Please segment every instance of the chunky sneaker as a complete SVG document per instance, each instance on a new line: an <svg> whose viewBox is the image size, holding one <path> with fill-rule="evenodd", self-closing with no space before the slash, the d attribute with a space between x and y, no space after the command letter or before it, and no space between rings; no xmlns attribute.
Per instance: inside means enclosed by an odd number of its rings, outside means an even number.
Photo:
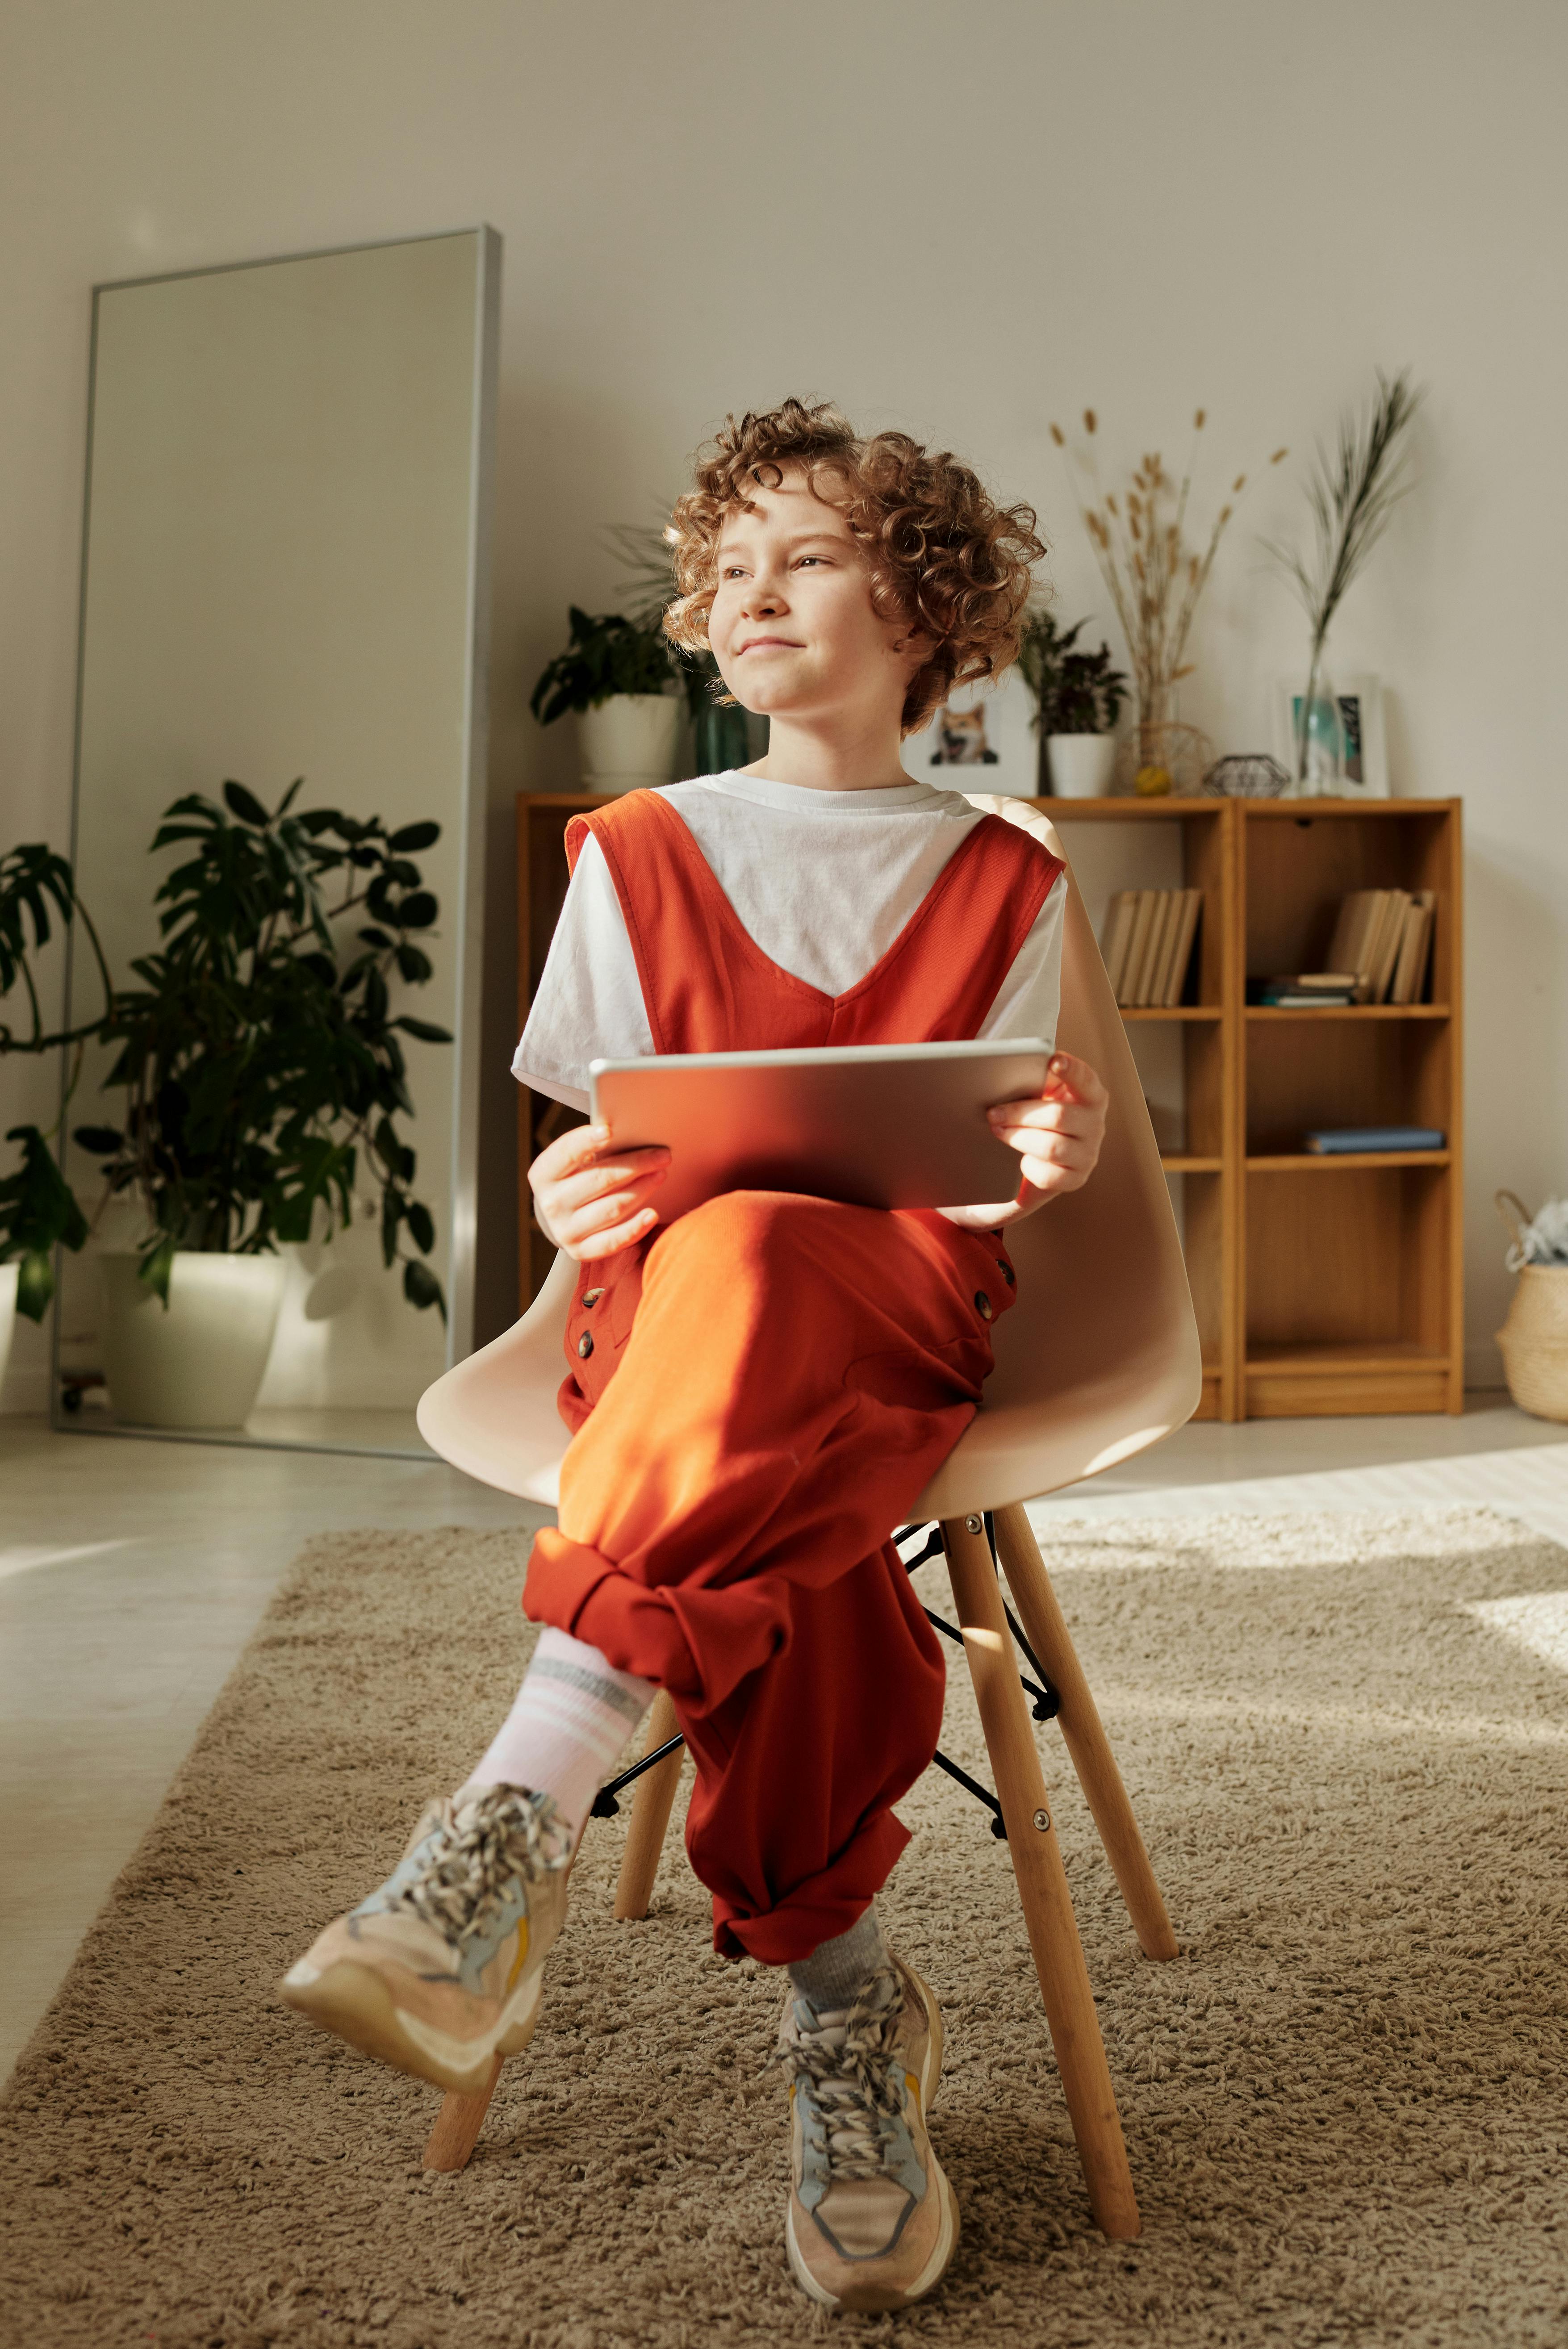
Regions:
<svg viewBox="0 0 1568 2349"><path fill-rule="evenodd" d="M776 2053L791 2073L792 2173L786 2220L787 2251L794 2278L814 2300L832 2309L871 2313L902 2308L929 2292L942 2276L955 2250L961 2223L956 2199L929 2144L924 2115L940 2076L942 2029L936 1998L919 1976L896 1957L891 1970L875 1976L851 2008L818 2011L796 1992L786 2006Z"/></svg>
<svg viewBox="0 0 1568 2349"><path fill-rule="evenodd" d="M365 2052L448 2090L474 2094L488 2086L493 2055L517 2054L528 2044L537 2021L544 1961L564 1922L571 1838L549 1795L504 1785L471 1790L432 1805L422 1816L400 1866L383 1885L348 1914L327 1926L279 1984L282 1997L315 2023Z"/></svg>

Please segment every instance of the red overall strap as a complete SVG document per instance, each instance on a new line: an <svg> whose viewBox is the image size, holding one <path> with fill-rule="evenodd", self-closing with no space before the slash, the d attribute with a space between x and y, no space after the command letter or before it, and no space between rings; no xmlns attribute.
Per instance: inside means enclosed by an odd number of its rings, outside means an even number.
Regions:
<svg viewBox="0 0 1568 2349"><path fill-rule="evenodd" d="M868 973L843 996L834 999L785 971L765 955L746 932L683 820L658 793L640 791L567 824L566 850L573 867L590 831L604 854L626 923L656 1051L685 1052L970 1039L977 1034L1063 866L1034 837L991 814L973 824L893 944Z"/></svg>

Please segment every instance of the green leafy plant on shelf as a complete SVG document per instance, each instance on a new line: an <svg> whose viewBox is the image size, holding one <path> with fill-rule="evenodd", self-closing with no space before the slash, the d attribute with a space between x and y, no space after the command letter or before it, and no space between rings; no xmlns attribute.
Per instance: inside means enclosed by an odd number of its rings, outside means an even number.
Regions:
<svg viewBox="0 0 1568 2349"><path fill-rule="evenodd" d="M1114 730L1128 688L1126 675L1114 667L1109 647L1103 642L1097 654L1076 649L1076 640L1086 621L1080 621L1064 634L1048 610L1036 606L1026 615L1021 636L1019 669L1036 704L1035 724L1044 737L1053 734L1108 734Z"/></svg>
<svg viewBox="0 0 1568 2349"><path fill-rule="evenodd" d="M300 781L270 812L243 784L226 781L221 802L192 793L169 807L151 846L192 851L156 891L161 945L131 964L132 984L115 988L98 953L107 1004L94 1022L44 1043L101 1041L116 1050L104 1087L125 1093L122 1124L78 1126L74 1139L100 1161L109 1193L134 1195L147 1220L140 1276L166 1303L175 1252L273 1253L282 1243L309 1241L324 1216L327 1237L352 1223L357 1185L378 1191L381 1249L387 1267L401 1261L403 1294L413 1306L445 1310L441 1283L426 1259L435 1245L434 1217L412 1190L418 1163L397 1122L413 1112L402 1039L450 1044L449 1030L392 1009L389 979L422 986L433 974L424 946L440 912L412 858L440 838L437 823L417 822L389 833L380 820L295 806ZM36 1164L47 1140L28 1128L19 1181L49 1189ZM66 868L47 895L63 918L86 918ZM79 1247L86 1224L71 1222L54 1237ZM52 1178L80 1216L57 1164Z"/></svg>
<svg viewBox="0 0 1568 2349"><path fill-rule="evenodd" d="M673 648L661 634L619 614L592 616L574 605L569 608L569 641L566 648L547 665L535 684L530 701L531 713L545 726L569 713L586 711L618 695L656 695L665 692L677 670Z"/></svg>
<svg viewBox="0 0 1568 2349"><path fill-rule="evenodd" d="M746 765L754 753L749 734L747 711L731 697L712 654L669 647L683 689L692 727L695 767L699 775L722 773ZM671 550L663 524L614 524L605 533L605 542L621 562L628 604L635 625L648 631L661 631L664 614L680 593Z"/></svg>

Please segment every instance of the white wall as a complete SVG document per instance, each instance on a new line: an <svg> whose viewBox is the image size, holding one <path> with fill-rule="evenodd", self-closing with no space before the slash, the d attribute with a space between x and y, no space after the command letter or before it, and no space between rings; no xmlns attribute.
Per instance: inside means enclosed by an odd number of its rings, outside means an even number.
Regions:
<svg viewBox="0 0 1568 2349"><path fill-rule="evenodd" d="M598 602L615 576L595 531L647 513L680 481L684 453L727 409L809 391L955 446L1044 516L1065 611L1105 611L1046 426L1095 404L1106 453L1177 452L1193 406L1208 405L1212 490L1283 441L1303 453L1384 367L1410 363L1429 391L1419 431L1420 483L1334 636L1336 664L1386 679L1396 790L1467 798L1470 1310L1474 1372L1496 1377L1490 1340L1507 1300L1490 1190L1568 1191L1568 826L1563 817L1561 653L1564 626L1562 238L1568 13L1551 0L1321 0L1310 10L1255 0L12 0L0 27L0 780L9 835L67 837L88 288L94 279L490 221L506 240L494 678L484 1292L495 1324L510 1307L510 794L574 779L566 730L541 737L524 705L571 598ZM1300 620L1253 543L1297 520L1299 490L1282 466L1232 530L1201 619L1185 710L1229 749L1267 744L1269 680L1299 664ZM5 1108L47 1098L7 1073Z"/></svg>

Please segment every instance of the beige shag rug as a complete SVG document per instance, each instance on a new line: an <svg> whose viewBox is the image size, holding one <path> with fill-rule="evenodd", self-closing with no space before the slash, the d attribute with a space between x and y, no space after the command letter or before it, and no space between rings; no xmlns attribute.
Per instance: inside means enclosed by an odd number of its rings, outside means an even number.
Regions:
<svg viewBox="0 0 1568 2349"><path fill-rule="evenodd" d="M852 2340L1124 2348L1122 2344L1555 2344L1567 2339L1568 1676L1524 1641L1532 1610L1496 1604L1568 1589L1568 1554L1495 1516L1459 1513L1064 1527L1051 1559L1164 1884L1184 1954L1165 1967L1140 1959L1054 1730L1041 1732L1146 2223L1140 2242L1107 2244L1091 2225L1002 1847L959 1790L931 1773L905 1806L916 1837L884 1904L897 1938L940 1989L951 2053L933 2129L963 2208L962 2246L940 2295L904 2316L836 2320ZM833 2330L788 2281L781 2247L784 2104L768 2055L781 1999L777 1979L711 1955L702 1897L672 1836L651 1920L618 1929L608 1916L622 1824L591 1828L532 2056L509 2068L468 2171L438 2178L419 2167L436 2094L349 2053L273 2002L271 1984L324 1920L379 1880L426 1792L454 1782L486 1739L527 1650L517 1610L524 1536L338 1534L312 1543L240 1664L18 2069L0 2116L0 2340L34 2349L155 2342L170 2349L773 2349ZM984 1755L961 1664L950 1683L947 1747L979 1770Z"/></svg>

